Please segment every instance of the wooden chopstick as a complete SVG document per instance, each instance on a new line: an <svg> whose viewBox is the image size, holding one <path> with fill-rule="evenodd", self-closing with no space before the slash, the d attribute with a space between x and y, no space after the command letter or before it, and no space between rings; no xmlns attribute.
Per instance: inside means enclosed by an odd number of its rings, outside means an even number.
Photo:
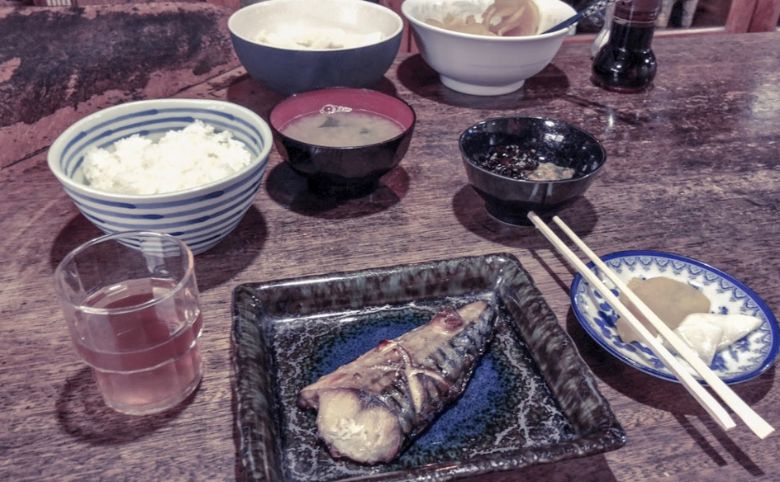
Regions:
<svg viewBox="0 0 780 482"><path fill-rule="evenodd" d="M636 294L632 292L624 282L558 217L554 215L553 220L560 228L615 285L642 313L665 340L669 342L674 349L704 380L715 392L734 412L759 438L763 439L773 432L774 428L760 416L748 405L706 365L702 359L641 300Z"/></svg>
<svg viewBox="0 0 780 482"><path fill-rule="evenodd" d="M715 398L700 384L693 377L689 372L647 329L618 299L602 282L564 243L534 212L529 212L528 217L535 226L566 259L607 301L619 314L627 320L632 327L677 378L685 389L691 394L725 431L735 427L735 422Z"/></svg>

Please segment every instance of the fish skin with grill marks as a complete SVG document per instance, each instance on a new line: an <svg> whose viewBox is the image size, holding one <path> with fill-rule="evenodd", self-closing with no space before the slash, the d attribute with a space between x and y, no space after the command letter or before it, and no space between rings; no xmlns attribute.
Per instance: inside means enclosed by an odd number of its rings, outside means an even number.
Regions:
<svg viewBox="0 0 780 482"><path fill-rule="evenodd" d="M475 301L457 309L447 308L435 314L429 322L392 340L384 340L376 347L302 389L298 398L299 407L317 409L317 426L319 435L334 458L346 458L366 465L390 462L451 403L464 392L476 364L487 348L493 334L494 307L484 301Z"/></svg>

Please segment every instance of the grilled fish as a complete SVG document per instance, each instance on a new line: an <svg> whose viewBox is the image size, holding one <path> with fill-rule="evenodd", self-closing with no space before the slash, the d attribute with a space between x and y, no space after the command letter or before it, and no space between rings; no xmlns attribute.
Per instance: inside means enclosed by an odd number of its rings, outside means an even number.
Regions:
<svg viewBox="0 0 780 482"><path fill-rule="evenodd" d="M317 420L318 433L334 458L347 458L360 463L371 464L391 461L450 403L463 393L476 363L485 351L493 332L494 309L485 301L477 301L464 306L457 310L449 308L438 313L427 323L392 340L385 340L355 360L322 377L314 383L303 388L299 394L298 403L302 408L318 409Z"/></svg>

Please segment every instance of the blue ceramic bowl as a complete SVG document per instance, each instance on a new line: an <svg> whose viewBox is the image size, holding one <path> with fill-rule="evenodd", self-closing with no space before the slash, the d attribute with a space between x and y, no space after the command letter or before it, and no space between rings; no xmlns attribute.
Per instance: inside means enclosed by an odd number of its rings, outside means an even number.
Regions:
<svg viewBox="0 0 780 482"><path fill-rule="evenodd" d="M228 24L235 52L250 76L276 91L287 94L333 86L366 87L377 83L393 63L400 46L403 23L399 15L385 7L362 0L271 0L243 7L230 17ZM376 35L376 39L367 44L352 48L331 48L281 47L268 40L268 35L302 38L313 32L326 28L362 35ZM265 42L258 39L264 33Z"/></svg>
<svg viewBox="0 0 780 482"><path fill-rule="evenodd" d="M243 107L227 102L207 100L161 99L126 103L99 111L80 120L64 131L53 143L48 154L48 166L83 215L105 233L112 233L137 230L161 232L173 235L186 242L194 254L204 252L218 243L235 228L252 203L266 168L269 154L273 141L270 128L257 114ZM197 120L201 120L223 131L228 131L252 152L252 162L247 167L224 179L191 189L162 194L146 195L119 194L100 191L85 184L81 167L86 152L93 147L106 147L118 140L136 134L155 136L167 131L181 129Z"/></svg>
<svg viewBox="0 0 780 482"><path fill-rule="evenodd" d="M487 211L499 220L513 224L527 224L527 212L532 210L541 215L549 214L584 194L606 161L606 152L598 141L590 134L574 126L558 120L529 117L506 117L486 120L473 125L461 134L459 143L464 165L469 181L475 190L485 201ZM556 165L574 169L573 178L547 181L521 180L505 176L481 167L477 161L496 146L517 145L524 151L534 150L538 158Z"/></svg>

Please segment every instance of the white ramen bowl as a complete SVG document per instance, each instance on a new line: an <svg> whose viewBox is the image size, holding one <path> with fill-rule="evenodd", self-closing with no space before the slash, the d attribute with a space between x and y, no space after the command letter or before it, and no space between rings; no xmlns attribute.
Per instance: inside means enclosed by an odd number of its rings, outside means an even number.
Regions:
<svg viewBox="0 0 780 482"><path fill-rule="evenodd" d="M506 94L520 89L526 80L544 69L553 59L570 29L562 29L548 34L517 37L495 37L461 33L440 28L426 23L427 18L442 21L449 11L473 13L478 17L494 0L406 0L402 6L402 12L411 24L414 36L424 60L440 74L441 81L445 86L462 93L485 96ZM576 13L572 7L560 0L533 0L538 8L540 16L540 24L537 31L541 32L572 16Z"/></svg>
<svg viewBox="0 0 780 482"><path fill-rule="evenodd" d="M248 109L232 103L213 100L161 99L126 103L99 111L80 120L64 131L53 143L48 154L48 166L83 215L102 231L109 234L127 231L152 231L170 234L186 242L194 254L202 253L216 245L232 231L252 204L264 174L273 140L270 128L264 120ZM216 127L218 131L228 131L249 149L253 158L249 165L226 178L190 189L161 194L145 195L120 194L100 191L85 184L81 167L86 152L94 146L105 148L120 139L136 134L157 137L168 131L182 129L196 120L200 120Z"/></svg>

